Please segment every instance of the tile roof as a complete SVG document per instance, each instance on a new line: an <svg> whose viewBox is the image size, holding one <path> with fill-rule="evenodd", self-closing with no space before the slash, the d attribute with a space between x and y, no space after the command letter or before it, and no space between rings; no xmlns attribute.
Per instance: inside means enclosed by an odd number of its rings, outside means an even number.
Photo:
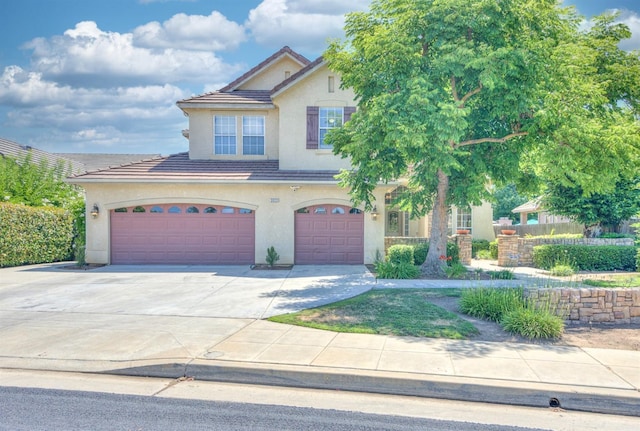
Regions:
<svg viewBox="0 0 640 431"><path fill-rule="evenodd" d="M279 160L261 160L253 161L231 160L190 160L187 153L181 153L170 156L161 157L111 168L90 172L72 177L70 181L75 183L94 182L228 182L289 182L293 181L308 182L337 183L335 176L339 171L279 170Z"/></svg>
<svg viewBox="0 0 640 431"><path fill-rule="evenodd" d="M106 168L114 166L118 166L138 161L149 159L160 156L160 154L130 154L84 153L55 153L55 154L72 160L83 165L83 171L92 171Z"/></svg>
<svg viewBox="0 0 640 431"><path fill-rule="evenodd" d="M22 145L12 141L0 138L0 156L8 156L12 158L20 160L28 154L30 154L33 162L38 164L44 160L50 168L61 162L65 168L69 168L72 173L77 173L84 172L85 168L82 163L67 157L47 152L30 146Z"/></svg>
<svg viewBox="0 0 640 431"><path fill-rule="evenodd" d="M239 86L268 65L282 56L289 55L305 67L309 62L309 60L303 56L297 53L287 46L284 47L241 76L218 91L222 92L226 92L235 90Z"/></svg>
<svg viewBox="0 0 640 431"><path fill-rule="evenodd" d="M180 108L186 104L196 104L200 105L213 104L232 105L236 104L249 105L264 105L267 107L272 107L272 102L269 90L235 90L237 91L225 92L219 91L213 92L176 102Z"/></svg>

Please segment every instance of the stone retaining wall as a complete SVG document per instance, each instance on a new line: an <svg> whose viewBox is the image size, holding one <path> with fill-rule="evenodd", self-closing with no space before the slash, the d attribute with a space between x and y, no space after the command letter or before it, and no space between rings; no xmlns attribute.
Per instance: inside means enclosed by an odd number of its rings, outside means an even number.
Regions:
<svg viewBox="0 0 640 431"><path fill-rule="evenodd" d="M543 306L550 305L558 315L564 316L569 323L589 324L594 323L612 323L619 324L640 323L640 288L626 289L579 288L544 288L540 289L527 289L524 295Z"/></svg>
<svg viewBox="0 0 640 431"><path fill-rule="evenodd" d="M498 266L533 266L533 250L534 246L551 244L554 245L591 245L596 246L607 245L634 246L634 238L578 238L574 239L560 238L523 238L513 235L498 235Z"/></svg>

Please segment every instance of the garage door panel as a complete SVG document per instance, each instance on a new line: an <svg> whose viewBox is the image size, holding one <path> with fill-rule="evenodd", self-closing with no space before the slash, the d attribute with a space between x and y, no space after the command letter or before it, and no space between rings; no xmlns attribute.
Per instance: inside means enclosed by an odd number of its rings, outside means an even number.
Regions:
<svg viewBox="0 0 640 431"><path fill-rule="evenodd" d="M333 205L320 205L313 207L309 207L304 211L295 212L295 263L300 264L362 264L364 260L364 213L350 214L350 208ZM324 211L314 212L318 207L323 207Z"/></svg>
<svg viewBox="0 0 640 431"><path fill-rule="evenodd" d="M165 211L158 213L150 213L151 206L145 207L146 212L132 213L133 207L127 208L127 212L111 212L111 258L113 263L217 264L255 264L255 214L239 214L239 210L235 209L233 214L221 214L220 207L217 213L203 213L206 206L200 205L200 213L187 213L186 209L192 205L182 204L159 205ZM167 209L174 206L179 207L182 211L178 213L170 213Z"/></svg>

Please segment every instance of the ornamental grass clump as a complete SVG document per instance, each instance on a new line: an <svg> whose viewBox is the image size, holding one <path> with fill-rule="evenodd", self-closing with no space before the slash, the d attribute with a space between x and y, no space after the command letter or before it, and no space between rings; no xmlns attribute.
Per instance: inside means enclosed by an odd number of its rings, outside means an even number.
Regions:
<svg viewBox="0 0 640 431"><path fill-rule="evenodd" d="M538 303L524 299L524 292L522 288L475 288L463 291L459 304L461 311L468 315L499 323L505 331L531 339L553 339L561 337L564 329L564 321L556 306L549 301Z"/></svg>

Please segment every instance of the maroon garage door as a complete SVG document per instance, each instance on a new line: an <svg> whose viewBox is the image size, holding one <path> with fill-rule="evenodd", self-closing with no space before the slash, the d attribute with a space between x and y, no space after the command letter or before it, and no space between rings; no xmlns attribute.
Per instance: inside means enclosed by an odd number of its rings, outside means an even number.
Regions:
<svg viewBox="0 0 640 431"><path fill-rule="evenodd" d="M346 206L334 205L317 205L299 209L295 214L295 264L364 264L364 248L363 244L364 232L364 215L360 210Z"/></svg>
<svg viewBox="0 0 640 431"><path fill-rule="evenodd" d="M247 209L219 206L180 204L169 204L120 208L111 211L111 264L255 264L255 219L253 211Z"/></svg>

